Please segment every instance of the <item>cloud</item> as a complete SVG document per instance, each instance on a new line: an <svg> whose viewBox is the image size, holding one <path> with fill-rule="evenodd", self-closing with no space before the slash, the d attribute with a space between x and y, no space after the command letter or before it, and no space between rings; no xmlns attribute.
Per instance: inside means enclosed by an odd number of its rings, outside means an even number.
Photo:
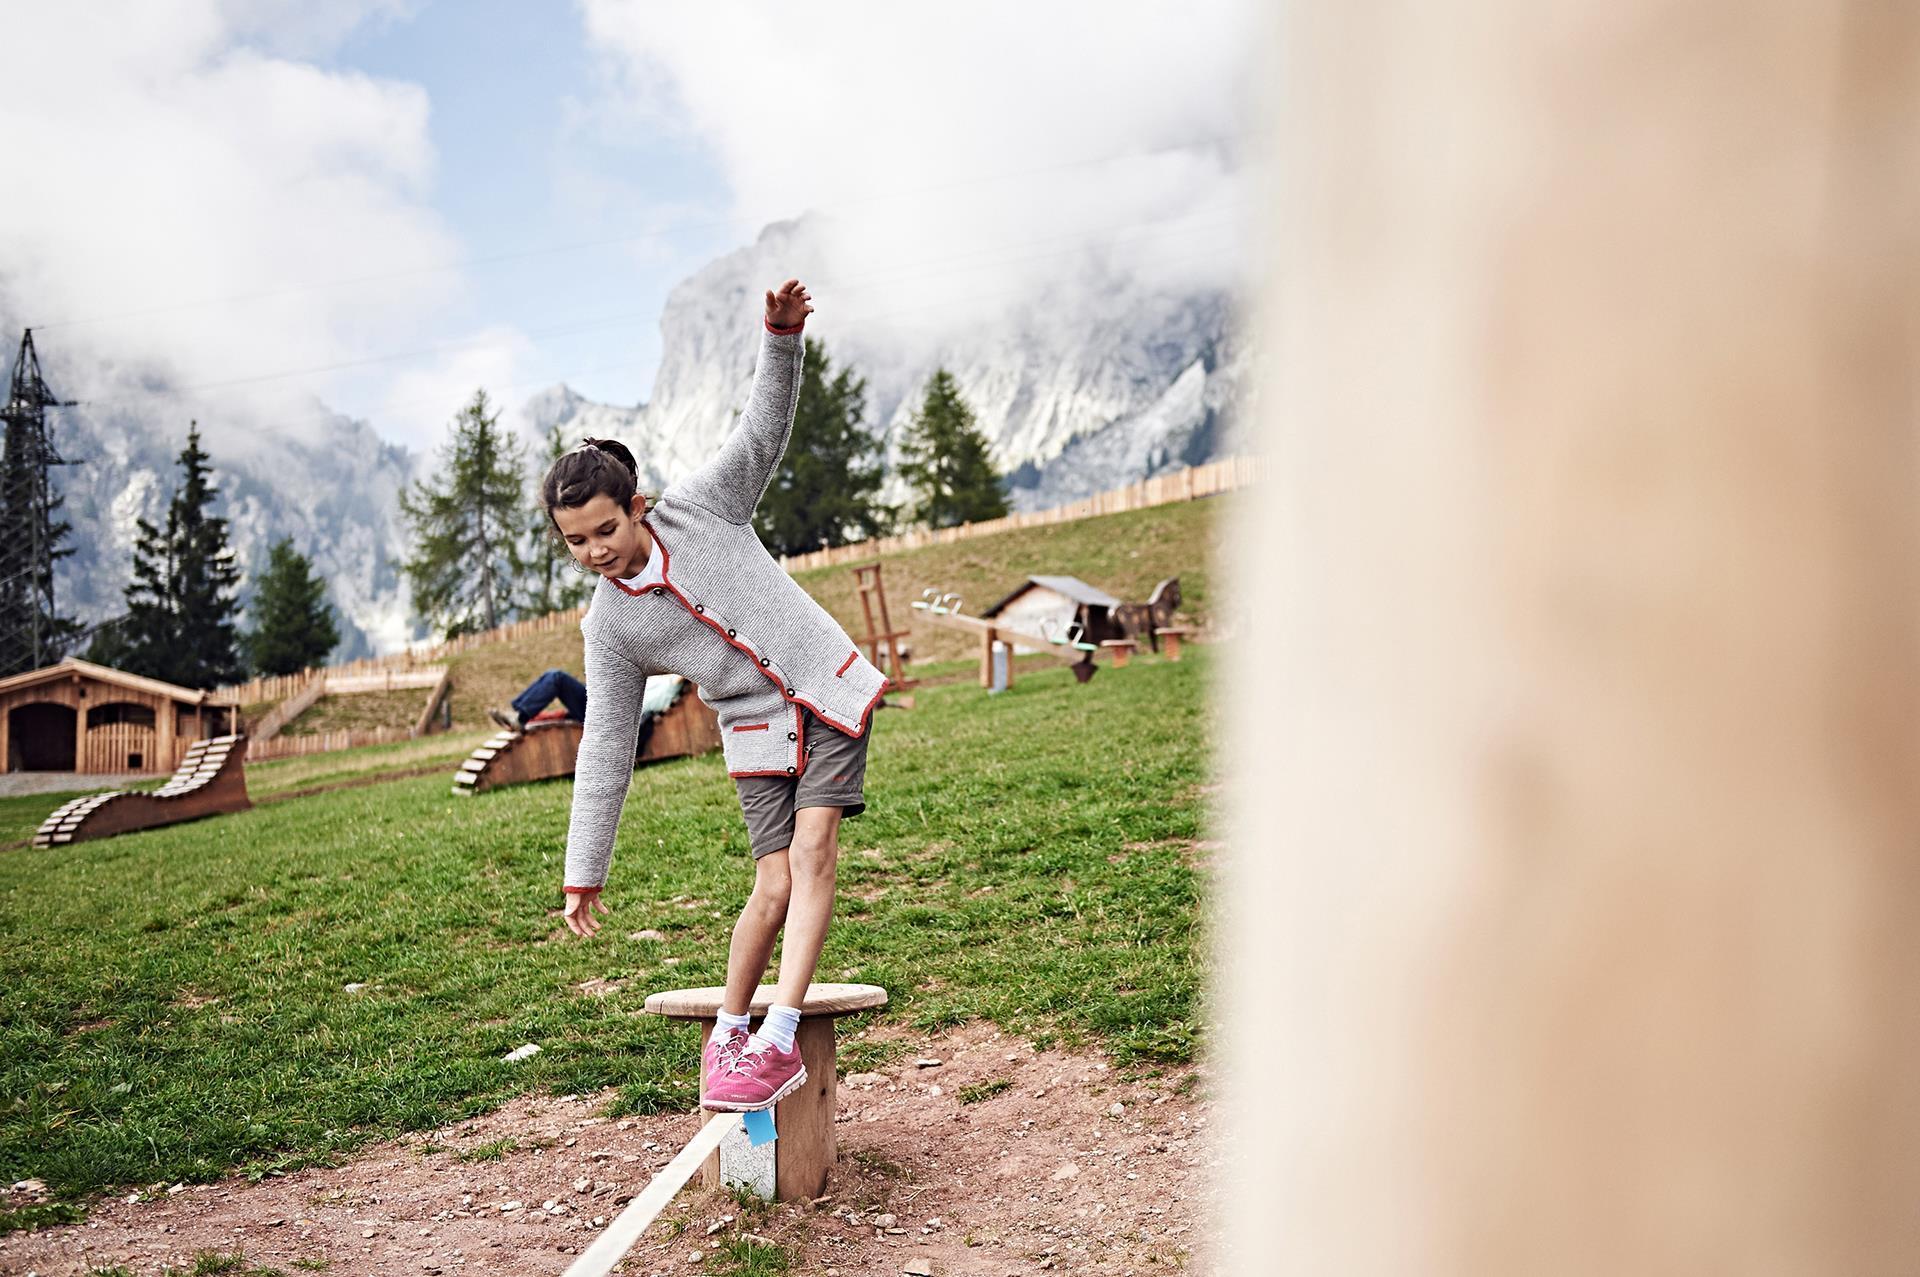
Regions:
<svg viewBox="0 0 1920 1277"><path fill-rule="evenodd" d="M495 325L458 349L438 356L428 365L411 364L393 373L377 416L389 424L388 435L424 454L445 441L453 419L473 398L476 390L487 390L492 408L500 413L502 425L516 432L526 429L520 410L532 381L525 371L534 354L532 344L517 330ZM523 393L510 393L516 386Z"/></svg>
<svg viewBox="0 0 1920 1277"><path fill-rule="evenodd" d="M322 51L360 21L405 11L389 0L314 7L285 0L182 0L167 4L96 1L21 10L9 22L10 45L41 53L14 59L0 82L0 134L7 136L15 183L0 208L0 268L6 273L7 309L39 329L42 351L63 370L59 391L83 397L127 395L130 381L240 406L325 388L327 374L310 371L421 343L421 323L459 297L459 275L418 269L459 258L460 246L429 203L435 169L426 94L417 86L325 68L275 50ZM231 412L206 418L212 442Z"/></svg>
<svg viewBox="0 0 1920 1277"><path fill-rule="evenodd" d="M1239 277L1244 102L1250 90L1253 0L1197 0L1181 5L1135 2L930 6L859 0L822 7L769 2L726 6L643 5L634 0L581 0L586 28L633 127L691 134L713 149L730 180L736 213L748 226L786 219L813 208L830 214L832 242L815 289L824 319L852 312L870 324L944 315L970 321L1032 300L1100 260L1141 280L1224 285Z"/></svg>

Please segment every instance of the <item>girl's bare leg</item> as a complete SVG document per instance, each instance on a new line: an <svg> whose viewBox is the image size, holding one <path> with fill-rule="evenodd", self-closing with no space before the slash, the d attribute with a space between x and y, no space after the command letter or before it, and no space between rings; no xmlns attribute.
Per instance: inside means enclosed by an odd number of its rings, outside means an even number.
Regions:
<svg viewBox="0 0 1920 1277"><path fill-rule="evenodd" d="M804 807L796 810L796 830L787 856L791 895L786 912L776 1004L802 1008L806 991L812 981L834 905L838 855L837 834L842 812L840 807Z"/></svg>
<svg viewBox="0 0 1920 1277"><path fill-rule="evenodd" d="M789 911L790 890L789 849L763 855L755 861L756 878L753 890L733 930L728 962L728 972L722 1010L735 1015L747 1014L754 992L767 969L774 942Z"/></svg>

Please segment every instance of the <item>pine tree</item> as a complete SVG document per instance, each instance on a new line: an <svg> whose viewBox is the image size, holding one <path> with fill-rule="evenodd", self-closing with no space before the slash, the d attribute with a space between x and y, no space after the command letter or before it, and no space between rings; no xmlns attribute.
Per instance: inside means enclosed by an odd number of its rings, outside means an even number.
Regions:
<svg viewBox="0 0 1920 1277"><path fill-rule="evenodd" d="M936 528L1003 517L1010 511L990 458L988 444L951 374L941 367L929 378L922 406L910 422L902 441L901 474L917 496L914 519Z"/></svg>
<svg viewBox="0 0 1920 1277"><path fill-rule="evenodd" d="M589 598L594 580L568 567L572 561L536 493L530 500L531 510L526 524L524 560L527 566L525 603L522 610L527 616L540 616L578 606ZM547 433L542 458L541 475L573 447L557 422Z"/></svg>
<svg viewBox="0 0 1920 1277"><path fill-rule="evenodd" d="M208 454L201 449L196 422L190 425L187 446L178 456L185 478L169 504L164 530L139 518L133 580L124 590L128 613L97 633L88 655L96 659L112 657L117 668L193 688L210 688L240 680L243 674L236 648L235 621L239 570L227 541L227 520L207 512L219 491L209 483Z"/></svg>
<svg viewBox="0 0 1920 1277"><path fill-rule="evenodd" d="M400 505L411 526L417 551L404 564L416 613L447 637L493 628L508 619L525 565L520 542L524 535L524 466L519 443L502 428L482 389L452 422L452 438L440 453L438 474L401 494Z"/></svg>
<svg viewBox="0 0 1920 1277"><path fill-rule="evenodd" d="M327 604L325 582L313 573L311 561L293 548L292 538L283 538L271 547L268 566L257 582L252 605L253 626L244 639L252 671L257 675L287 675L321 663L340 641L332 608Z"/></svg>
<svg viewBox="0 0 1920 1277"><path fill-rule="evenodd" d="M877 500L884 469L880 459L881 443L865 427L866 383L847 367L834 374L824 347L809 337L805 342L804 373L788 448L755 514L754 528L771 554L792 555L878 536L890 528L897 511Z"/></svg>

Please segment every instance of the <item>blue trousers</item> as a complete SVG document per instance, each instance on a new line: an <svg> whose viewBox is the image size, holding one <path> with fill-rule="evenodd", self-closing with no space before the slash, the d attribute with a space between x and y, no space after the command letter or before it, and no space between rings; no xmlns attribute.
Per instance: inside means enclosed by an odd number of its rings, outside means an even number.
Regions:
<svg viewBox="0 0 1920 1277"><path fill-rule="evenodd" d="M587 689L581 681L563 670L549 669L536 678L523 692L512 701L512 706L524 722L530 721L556 699L560 700L571 718L584 722L586 714Z"/></svg>

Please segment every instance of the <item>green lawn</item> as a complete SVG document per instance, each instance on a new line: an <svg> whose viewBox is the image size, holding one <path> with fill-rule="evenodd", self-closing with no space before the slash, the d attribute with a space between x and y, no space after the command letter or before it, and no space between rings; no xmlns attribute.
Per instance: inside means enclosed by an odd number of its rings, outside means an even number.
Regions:
<svg viewBox="0 0 1920 1277"><path fill-rule="evenodd" d="M727 934L752 876L738 806L719 754L652 766L635 774L607 895L615 914L595 941L572 938L557 918L570 781L454 798L448 784L463 742L442 736L372 751L249 767L254 792L286 792L378 769L446 762L446 772L291 799L240 814L60 849L0 852L0 1179L40 1178L68 1202L108 1189L324 1161L371 1137L439 1126L533 1087L569 1092L616 1086L627 1111L688 1107L695 1098L696 1035L637 1011L649 990L722 982ZM1149 657L1080 686L1063 666L1023 672L1012 692L991 698L968 680L918 689L916 709L878 711L868 774L868 812L843 826L840 905L820 976L886 985L892 1020L930 1029L984 1016L1014 1032L1098 1046L1123 1063L1187 1060L1195 1050L1206 957L1198 929L1202 879L1186 841L1204 836L1213 728L1204 648L1177 665ZM0 819L28 832L52 800L0 802ZM498 1057L526 1041L544 1046L530 1063L508 1066ZM576 987L591 978L626 981L616 994L594 998ZM851 1043L842 1062L857 1068L878 1048ZM664 942L627 938L644 927L665 933Z"/></svg>

